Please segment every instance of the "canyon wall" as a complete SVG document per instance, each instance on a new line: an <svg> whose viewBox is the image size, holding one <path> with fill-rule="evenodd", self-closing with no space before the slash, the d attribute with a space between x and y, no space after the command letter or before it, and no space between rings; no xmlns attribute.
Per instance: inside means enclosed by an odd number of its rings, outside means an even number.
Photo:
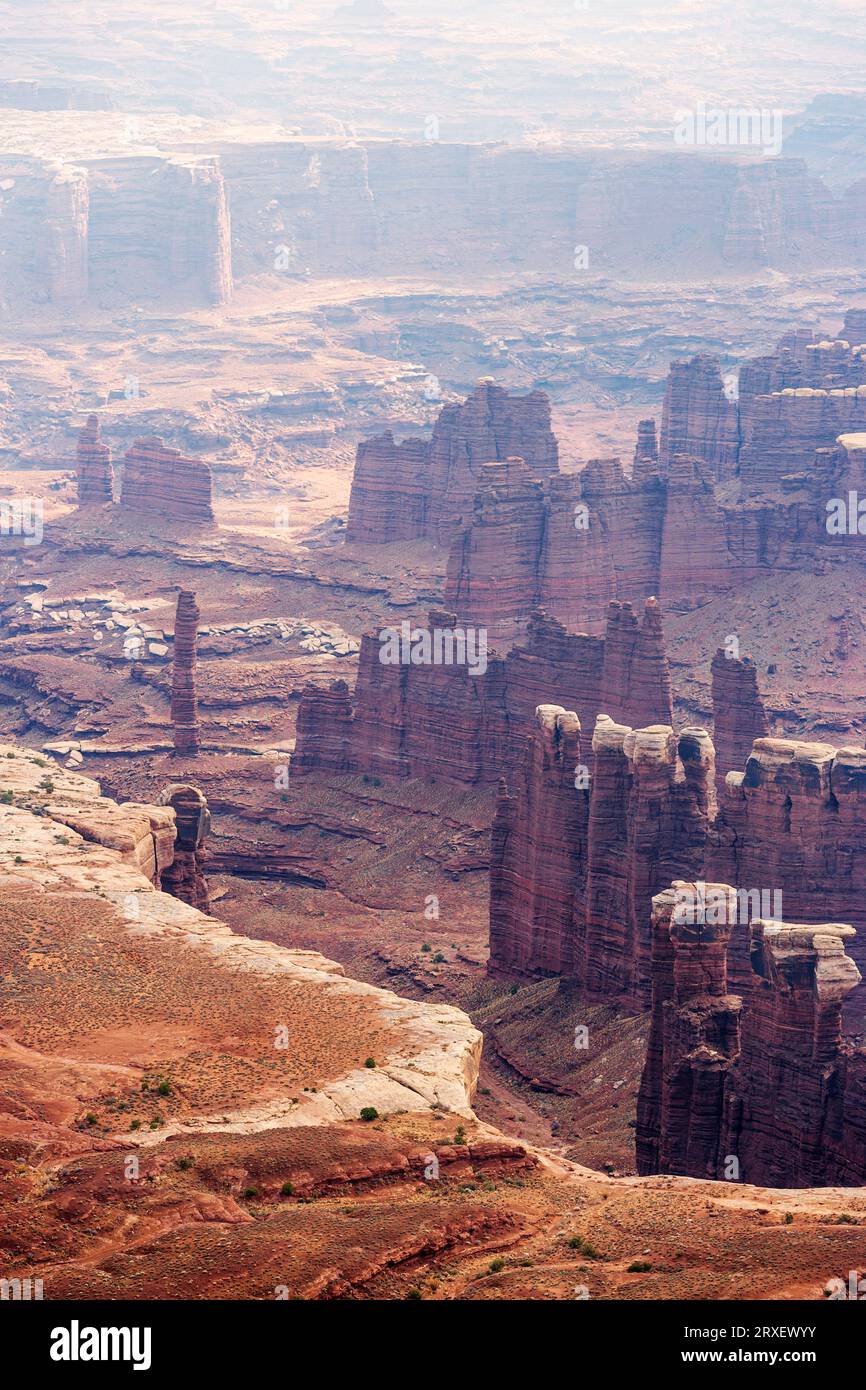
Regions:
<svg viewBox="0 0 866 1390"><path fill-rule="evenodd" d="M539 611L531 616L524 641L503 655L489 651L485 672L474 673L466 661L446 664L383 663L381 633L366 634L362 639L354 697L340 681L328 692L312 686L304 692L298 714L296 747L291 766L293 777L313 772L341 772L402 777L435 777L472 785L491 785L520 768L535 708L551 699L566 701L590 727L601 710L637 724L671 720L671 688L657 604L647 602L640 622L630 605L611 604L604 637L568 633L560 623ZM409 632L459 632L453 614L433 611L425 629L406 624Z"/></svg>
<svg viewBox="0 0 866 1390"><path fill-rule="evenodd" d="M132 153L81 161L89 214L63 207L61 240L77 230L87 249L91 294L111 289L133 302L144 276L156 294L186 287L192 302L226 302L233 280L283 267L295 275L468 274L498 264L565 277L573 275L576 247L586 247L594 267L677 278L685 271L720 273L755 266L794 267L858 262L862 251L862 188L835 195L796 158L755 163L694 153L616 152L610 149L547 150L428 141L287 140L280 142L189 142L142 155ZM10 200L21 202L0 235L0 249L15 257L19 223L33 245L57 169L49 160L31 159L32 189L17 185ZM102 96L62 97L6 83L6 99L29 107L102 104ZM13 285L16 297L33 300L47 288L44 269L30 259L24 277ZM683 224L691 229L685 244L680 234ZM18 176L22 162L9 161Z"/></svg>
<svg viewBox="0 0 866 1390"><path fill-rule="evenodd" d="M233 286L231 232L225 180L217 158L183 153L175 157L136 155L80 161L74 165L60 165L33 159L0 159L0 176L4 176L3 221L0 244L5 262L4 291L11 301L48 302L71 309L109 297L135 302L142 292L153 296L174 295L194 304L223 304L230 298Z"/></svg>
<svg viewBox="0 0 866 1390"><path fill-rule="evenodd" d="M861 1184L866 1176L866 1050L842 1043L842 1010L846 999L860 982L860 972L845 951L855 933L849 925L835 924L798 925L754 920L749 933L753 974L747 999L730 992L727 965L728 925L679 921L677 885L652 899L652 1019L649 1050L639 1092L636 1146L639 1173L673 1173L781 1187Z"/></svg>
<svg viewBox="0 0 866 1390"><path fill-rule="evenodd" d="M590 747L582 748L580 721L573 712L547 705L539 707L525 761L510 790L504 780L500 783L491 848L490 970L509 974L564 975L583 985L589 995L643 1007L648 1003L651 977L648 902L661 885L699 865L713 796L713 749L704 730L685 730L678 738L668 724L635 730L599 714Z"/></svg>

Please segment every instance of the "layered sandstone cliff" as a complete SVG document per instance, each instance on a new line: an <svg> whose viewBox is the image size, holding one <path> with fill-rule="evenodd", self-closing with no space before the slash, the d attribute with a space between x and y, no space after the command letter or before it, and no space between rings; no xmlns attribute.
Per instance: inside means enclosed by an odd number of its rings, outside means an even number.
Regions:
<svg viewBox="0 0 866 1390"><path fill-rule="evenodd" d="M487 624L495 641L516 641L533 607L542 606L572 630L601 632L611 599L637 604L656 593L669 611L689 611L780 571L809 572L827 560L860 566L864 549L855 524L847 529L844 547L827 529L827 503L866 490L864 431L866 350L844 339L829 340L799 328L784 336L775 353L743 364L738 399L729 399L717 360L704 356L673 364L667 387L659 445L651 421L641 422L630 478L616 459L595 459L576 474L542 473L531 461L513 459L480 467L472 510L451 540L444 600L462 621ZM392 530L395 505L416 518L424 512L423 489L416 487L411 508L396 495L383 498L383 529L401 539L405 530ZM390 479L395 465L390 455L382 479Z"/></svg>
<svg viewBox="0 0 866 1390"><path fill-rule="evenodd" d="M80 168L63 168L53 179L48 187L45 229L47 240L47 286L50 299L60 306L76 306L87 298L89 285L88 230L89 208L89 189L86 173Z"/></svg>
<svg viewBox="0 0 866 1390"><path fill-rule="evenodd" d="M491 785L520 767L536 706L553 698L566 700L578 710L581 720L591 726L601 709L637 724L671 719L671 688L658 605L650 599L640 621L629 605L611 604L604 637L569 633L558 621L539 611L532 614L524 641L502 656L490 649L483 672L465 659L442 664L413 662L408 642L405 661L383 662L385 630L362 637L356 689L352 700L341 681L326 692L312 686L305 691L298 712L296 749L292 761L292 776L320 771L403 777L434 777L474 785ZM461 633L453 613L432 612L425 627L406 622L407 633Z"/></svg>
<svg viewBox="0 0 866 1390"><path fill-rule="evenodd" d="M178 596L175 621L171 697L171 718L174 749L177 754L196 754L200 747L200 729L198 718L196 680L196 653L198 625L200 614L193 592L182 590Z"/></svg>
<svg viewBox="0 0 866 1390"><path fill-rule="evenodd" d="M445 601L463 621L487 624L494 640L515 640L533 606L542 606L572 631L603 632L611 601L639 604L658 592L665 492L654 466L646 468L637 481L626 476L619 459L592 459L578 475L552 475L544 485L526 464L518 460L482 468L470 524L454 536L447 566Z"/></svg>
<svg viewBox="0 0 866 1390"><path fill-rule="evenodd" d="M78 505L101 505L113 502L113 476L110 448L101 441L99 418L92 413L79 433L76 452Z"/></svg>
<svg viewBox="0 0 866 1390"><path fill-rule="evenodd" d="M720 648L713 659L711 667L713 718L713 739L715 748L717 789L721 798L728 772L744 767L756 740L765 736L769 731L767 718L758 684L757 669L752 657L737 658Z"/></svg>
<svg viewBox="0 0 866 1390"><path fill-rule="evenodd" d="M589 754L575 713L542 707L522 766L499 787L491 867L491 968L528 974L562 974L581 982L594 996L646 1003L651 976L648 935L651 897L677 877L729 883L740 896L729 934L727 968L732 989L746 995L751 987L749 921L767 915L819 922L830 916L853 923L859 931L850 948L857 965L864 965L864 879L857 847L866 832L866 750L759 737L742 772L731 771L720 783L717 806L714 746L705 730L684 729L677 739L668 725L635 730L600 715ZM579 752L570 783L564 761ZM734 727L722 735L731 749ZM863 1011L855 999L852 1017Z"/></svg>
<svg viewBox="0 0 866 1390"><path fill-rule="evenodd" d="M866 896L866 877L860 849L866 830L866 750L770 738L758 739L743 772L728 772L720 798L719 811L707 844L707 876L745 888L782 892L785 920L821 922L828 919L849 922L858 930L850 951L859 966L866 966ZM733 936L728 970L736 988L744 987L751 975L747 963L748 943L746 929L738 929Z"/></svg>
<svg viewBox="0 0 866 1390"><path fill-rule="evenodd" d="M426 537L446 547L471 513L482 464L518 457L525 460L533 477L546 478L558 470L557 444L550 427L550 405L546 395L539 391L516 397L484 378L464 403L443 406L429 442L408 438L397 445L389 433L359 445L352 485L346 539L351 542L381 543Z"/></svg>
<svg viewBox="0 0 866 1390"><path fill-rule="evenodd" d="M727 398L718 360L706 355L699 355L688 361L676 361L672 364L664 399L659 447L659 466L666 475L674 458L680 454L700 459L706 464L713 482L723 481L736 472L738 445L737 405Z"/></svg>
<svg viewBox="0 0 866 1390"><path fill-rule="evenodd" d="M178 451L167 447L154 435L137 440L125 456L120 505L144 520L154 512L179 524L209 525L214 523L212 497L212 477L210 467L200 460L185 457Z"/></svg>
<svg viewBox="0 0 866 1390"><path fill-rule="evenodd" d="M713 747L703 730L685 730L678 738L668 724L634 729L599 714L590 746L583 747L577 714L557 707L541 705L522 769L510 787L500 783L491 849L490 969L509 973L565 975L583 985L591 996L640 1005L648 1003L650 982L650 937L645 905L660 885L700 864L713 795Z"/></svg>
<svg viewBox="0 0 866 1390"><path fill-rule="evenodd" d="M850 926L837 924L795 925L754 920L750 930L753 976L746 1000L729 991L727 952L730 929L728 922L682 921L678 884L653 899L653 1001L650 1043L639 1096L636 1136L638 1168L641 1173L674 1173L783 1187L861 1183L866 1175L866 1110L863 1086L866 1075L866 1052L843 1045L842 1006L861 978L845 947L855 935ZM705 885L730 894L726 885Z"/></svg>

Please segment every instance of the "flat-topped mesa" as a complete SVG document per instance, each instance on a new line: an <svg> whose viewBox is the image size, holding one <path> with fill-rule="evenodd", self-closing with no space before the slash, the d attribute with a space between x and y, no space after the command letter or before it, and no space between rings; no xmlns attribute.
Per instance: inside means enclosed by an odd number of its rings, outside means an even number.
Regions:
<svg viewBox="0 0 866 1390"><path fill-rule="evenodd" d="M653 610L640 626L628 605L621 605L610 617L605 637L570 633L559 621L539 609L530 614L523 640L501 655L487 645L483 628L460 626L452 613L432 612L425 629L434 639L450 628L465 641L441 641L446 661L427 660L414 642L415 620L386 627L362 637L354 699L343 692L336 700L314 687L304 692L299 709L293 771L352 771L376 776L435 777L462 784L495 786L500 776L511 776L520 770L537 705L558 700L575 709L584 725L593 723L603 704L619 719L670 710L670 680Z"/></svg>
<svg viewBox="0 0 866 1390"><path fill-rule="evenodd" d="M176 754L193 755L200 750L200 728L198 720L196 688L196 649L198 625L200 614L193 592L182 590L178 596L175 625L171 698L171 715L174 749Z"/></svg>
<svg viewBox="0 0 866 1390"><path fill-rule="evenodd" d="M753 403L750 435L740 451L740 476L744 491L756 494L777 491L787 475L810 474L817 450L834 448L840 435L862 433L866 428L866 383L861 385L826 389L809 386L787 388L756 398Z"/></svg>
<svg viewBox="0 0 866 1390"><path fill-rule="evenodd" d="M558 447L550 425L550 402L541 390L517 397L485 377L465 402L443 406L429 442L412 438L396 444L389 433L359 445L352 484L346 540L350 542L384 543L425 537L446 547L470 520L483 464L521 457L535 477L544 479L558 472Z"/></svg>
<svg viewBox="0 0 866 1390"><path fill-rule="evenodd" d="M851 922L859 932L851 951L858 966L866 965L866 868L861 850L866 834L866 749L768 738L757 739L743 773L729 772L720 795L719 813L707 841L706 874L780 900L781 910L774 907L774 916L817 922L830 918ZM746 958L746 931L733 933L728 974L738 992L748 989L752 971Z"/></svg>
<svg viewBox="0 0 866 1390"><path fill-rule="evenodd" d="M683 360L672 363L664 400L659 448L659 460L662 473L666 475L676 454L689 455L704 461L714 481L722 481L734 475L737 466L738 432L736 404L726 396L718 359L701 353L688 361Z"/></svg>
<svg viewBox="0 0 866 1390"><path fill-rule="evenodd" d="M125 456L120 502L142 521L155 512L179 523L202 525L214 524L212 475L209 465L199 460L184 457L176 450L166 447L158 437L150 436L137 440Z"/></svg>
<svg viewBox="0 0 866 1390"><path fill-rule="evenodd" d="M110 448L101 441L99 418L92 413L79 432L76 451L78 501L80 506L105 504L113 502L113 476Z"/></svg>
<svg viewBox="0 0 866 1390"><path fill-rule="evenodd" d="M632 477L633 481L640 482L646 478L658 472L659 462L659 453L656 423L655 419L645 419L638 422L638 436L633 458Z"/></svg>
<svg viewBox="0 0 866 1390"><path fill-rule="evenodd" d="M768 721L759 690L756 665L750 655L736 659L720 648L713 659L711 666L714 727L713 740L715 748L717 789L721 797L728 772L742 768L751 754L754 742L769 733Z"/></svg>
<svg viewBox="0 0 866 1390"><path fill-rule="evenodd" d="M754 919L749 930L754 981L747 1002L727 992L725 953L729 927L679 921L679 903L686 884L679 884L653 899L653 1010L649 1048L639 1094L636 1139L639 1173L674 1173L787 1188L862 1182L866 1176L866 1052L845 1047L842 1040L842 1011L846 999L860 982L860 974L845 949L855 936L848 924L792 924ZM723 895L733 892L725 885L702 885Z"/></svg>
<svg viewBox="0 0 866 1390"><path fill-rule="evenodd" d="M162 871L159 882L162 890L204 912L210 912L209 892L203 870L206 857L204 843L211 827L211 819L205 796L198 788L183 784L173 784L163 790L157 798L155 805L171 807L175 814L176 835L173 862Z"/></svg>
<svg viewBox="0 0 866 1390"><path fill-rule="evenodd" d="M346 773L354 771L351 752L353 711L351 694L345 680L337 679L326 689L310 684L305 687L299 704L296 728L296 742L290 765L292 778L313 771Z"/></svg>

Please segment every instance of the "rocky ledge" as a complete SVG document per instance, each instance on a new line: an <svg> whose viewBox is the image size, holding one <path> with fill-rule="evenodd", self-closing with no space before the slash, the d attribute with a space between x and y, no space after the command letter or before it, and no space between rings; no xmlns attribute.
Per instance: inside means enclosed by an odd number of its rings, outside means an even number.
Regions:
<svg viewBox="0 0 866 1390"><path fill-rule="evenodd" d="M97 782L65 770L30 750L0 744L0 922L3 928L6 985L16 1002L4 1007L3 1053L26 1048L33 1090L55 1092L58 1052L69 1074L61 1107L71 1115L89 1105L89 1120L72 1124L90 1137L108 1141L140 1106L140 1093L153 1070L171 1078L149 1134L124 1137L125 1144L151 1144L177 1131L225 1129L237 1132L357 1120L366 1106L383 1115L399 1111L448 1111L470 1119L483 1038L459 1009L408 1000L345 976L342 966L319 955L245 937L160 889L160 876L173 864L176 829L174 806L119 805L101 794ZM64 1137L53 1125L52 1146L64 1147ZM86 1020L74 1002L87 997ZM102 1094L110 1071L112 1102Z"/></svg>

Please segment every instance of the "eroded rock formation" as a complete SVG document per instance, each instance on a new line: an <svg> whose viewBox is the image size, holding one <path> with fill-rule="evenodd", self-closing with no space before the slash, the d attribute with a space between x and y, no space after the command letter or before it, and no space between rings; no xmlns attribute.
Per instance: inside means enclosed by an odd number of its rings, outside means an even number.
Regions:
<svg viewBox="0 0 866 1390"><path fill-rule="evenodd" d="M157 798L157 805L170 807L174 811L176 831L173 860L160 874L160 885L162 890L205 913L210 911L208 888L203 870L206 857L204 843L211 826L211 819L204 794L197 788L182 784L168 786Z"/></svg>
<svg viewBox="0 0 866 1390"><path fill-rule="evenodd" d="M445 600L463 621L487 624L494 640L515 640L532 606L542 606L573 631L603 632L611 600L638 604L658 591L665 491L654 468L643 472L638 481L627 477L618 459L592 459L578 475L551 475L546 485L538 482L533 470L518 460L482 468L470 526L464 527L453 539L447 570Z"/></svg>
<svg viewBox="0 0 866 1390"><path fill-rule="evenodd" d="M87 297L89 286L88 233L89 191L86 173L82 169L64 168L53 179L48 188L45 229L47 238L47 277L49 298L57 305L76 306Z"/></svg>
<svg viewBox="0 0 866 1390"><path fill-rule="evenodd" d="M756 740L765 736L769 732L767 719L758 685L757 668L749 655L741 659L731 656L723 649L718 649L712 663L712 698L714 722L713 736L716 758L716 776L718 792L722 795L727 773L744 767Z"/></svg>
<svg viewBox="0 0 866 1390"><path fill-rule="evenodd" d="M718 360L702 353L688 361L677 361L672 364L664 400L659 448L660 468L665 475L674 458L680 454L700 459L706 464L713 482L723 481L736 471L738 445L737 406L727 398Z"/></svg>
<svg viewBox="0 0 866 1390"><path fill-rule="evenodd" d="M389 432L359 446L351 492L347 533L347 541L377 543L426 537L446 547L471 513L482 464L518 457L526 461L533 477L546 478L558 470L558 446L550 428L550 402L544 392L534 391L525 396L515 396L484 378L464 403L446 405L440 413L429 442L411 438L397 444Z"/></svg>
<svg viewBox="0 0 866 1390"><path fill-rule="evenodd" d="M582 984L591 996L644 1005L649 1002L650 970L649 900L660 885L700 864L713 797L713 757L711 741L703 730L686 730L677 738L670 725L633 729L599 714L590 747L582 748L580 722L573 712L541 705L523 768L514 780L514 791L501 782L492 836L490 969L521 974L563 974Z"/></svg>
<svg viewBox="0 0 866 1390"><path fill-rule="evenodd" d="M850 948L857 964L865 966L866 886L858 847L866 834L866 750L759 737L743 772L729 772L716 793L713 744L705 730L685 729L677 738L667 725L635 730L600 715L593 734L591 758L574 713L546 706L538 716L524 764L499 787L491 863L491 968L528 974L563 973L585 985L594 996L645 1002L650 975L648 934L651 897L674 878L709 879L734 885L739 905L729 933L727 968L731 987L745 996L753 982L749 954L749 920L770 915L819 922L830 916L853 923L859 931ZM570 782L565 764L581 748Z"/></svg>
<svg viewBox="0 0 866 1390"><path fill-rule="evenodd" d="M210 467L202 461L182 456L179 451L167 447L154 435L137 440L125 455L120 504L144 520L155 512L179 524L209 525L214 523L212 499L212 477Z"/></svg>
<svg viewBox="0 0 866 1390"><path fill-rule="evenodd" d="M95 414L91 414L79 433L76 454L78 499L80 506L105 504L113 502L113 474L110 449L101 440L99 419Z"/></svg>
<svg viewBox="0 0 866 1390"><path fill-rule="evenodd" d="M605 637L568 633L560 622L539 611L532 615L525 640L502 656L490 650L484 673L474 673L467 661L445 664L383 663L381 633L367 634L362 638L357 683L351 703L342 681L326 692L311 686L305 692L298 712L296 749L292 761L292 775L320 771L403 777L434 777L475 785L491 785L520 768L535 709L551 696L569 700L589 727L602 709L635 724L671 719L671 690L658 605L650 599L645 606L642 623L629 605L610 604ZM410 631L455 630L454 614L433 611L424 630L411 625Z"/></svg>
<svg viewBox="0 0 866 1390"><path fill-rule="evenodd" d="M193 592L182 590L178 597L175 623L171 699L171 717L174 748L177 754L195 755L200 749L200 728L198 720L196 685L196 655L197 635L200 612Z"/></svg>
<svg viewBox="0 0 866 1390"><path fill-rule="evenodd" d="M659 461L659 453L656 423L654 419L640 420L638 427L638 436L633 459L632 476L635 481L640 481L647 475L658 471Z"/></svg>
<svg viewBox="0 0 866 1390"><path fill-rule="evenodd" d="M865 547L855 525L846 529L846 545L828 529L828 502L866 491L866 349L843 340L814 340L812 331L797 328L782 339L775 353L742 366L739 400L728 399L718 361L704 356L673 365L666 393L661 438L656 457L652 421L642 421L630 478L617 459L593 459L577 474L544 473L531 461L512 459L480 467L472 510L451 540L444 600L462 621L487 624L495 641L516 641L532 608L540 605L574 631L601 632L610 600L637 603L656 593L669 611L689 611L717 597L735 594L773 571L807 572L826 561L861 564ZM383 527L390 529L389 508L404 507L404 492L383 500ZM424 514L423 489L414 489L417 517ZM389 454L387 477L399 466Z"/></svg>
<svg viewBox="0 0 866 1390"><path fill-rule="evenodd" d="M821 922L828 919L849 922L858 930L851 949L857 965L866 966L866 875L861 848L866 834L866 749L852 747L837 749L829 745L761 737L756 742L743 772L729 772L720 795L719 811L707 845L707 876L748 889L781 891L785 920ZM749 979L747 932L739 929L732 934L728 974L738 990L744 988Z"/></svg>
<svg viewBox="0 0 866 1390"><path fill-rule="evenodd" d="M639 1095L636 1142L639 1173L673 1173L787 1187L862 1183L866 1174L866 1050L846 1046L842 1040L843 1003L860 982L860 973L845 951L855 933L848 924L797 925L754 920L749 931L754 978L746 1000L730 992L727 967L728 924L680 921L677 886L653 898L653 1007L650 1043Z"/></svg>

